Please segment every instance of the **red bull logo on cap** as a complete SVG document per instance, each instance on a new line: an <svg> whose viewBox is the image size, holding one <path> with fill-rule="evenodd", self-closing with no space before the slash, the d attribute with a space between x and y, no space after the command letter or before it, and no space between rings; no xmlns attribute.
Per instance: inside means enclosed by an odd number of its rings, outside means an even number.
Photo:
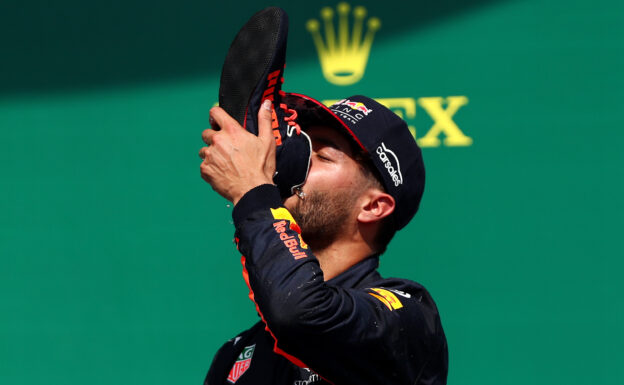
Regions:
<svg viewBox="0 0 624 385"><path fill-rule="evenodd" d="M373 111L373 110L366 107L363 103L359 102L355 102L348 99L344 99L334 104L337 105L344 105L348 106L354 110L361 112L366 116Z"/></svg>

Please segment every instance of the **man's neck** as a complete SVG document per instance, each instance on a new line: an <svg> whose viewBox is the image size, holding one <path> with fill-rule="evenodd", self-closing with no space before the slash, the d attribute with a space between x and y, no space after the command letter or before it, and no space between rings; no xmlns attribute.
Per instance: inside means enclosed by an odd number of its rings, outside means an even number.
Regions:
<svg viewBox="0 0 624 385"><path fill-rule="evenodd" d="M311 245L312 251L319 261L324 277L325 281L331 279L347 270L356 264L372 255L374 252L364 241L353 239L340 239L335 241L323 249L317 250Z"/></svg>

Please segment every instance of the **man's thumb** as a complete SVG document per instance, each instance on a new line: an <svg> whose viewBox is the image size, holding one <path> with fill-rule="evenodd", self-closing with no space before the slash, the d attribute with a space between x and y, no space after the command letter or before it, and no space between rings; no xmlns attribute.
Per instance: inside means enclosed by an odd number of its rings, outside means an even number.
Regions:
<svg viewBox="0 0 624 385"><path fill-rule="evenodd" d="M269 140L273 141L274 139L272 131L272 103L270 99L264 100L258 113L258 136L264 140Z"/></svg>

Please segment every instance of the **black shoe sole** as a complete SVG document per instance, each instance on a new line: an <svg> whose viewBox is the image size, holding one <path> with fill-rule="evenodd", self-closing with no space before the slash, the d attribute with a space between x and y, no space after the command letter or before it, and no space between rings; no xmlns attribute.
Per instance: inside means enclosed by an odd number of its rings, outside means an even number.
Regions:
<svg viewBox="0 0 624 385"><path fill-rule="evenodd" d="M257 135L257 125L253 124L247 127L246 121L248 111L258 111L268 74L276 60L275 56L281 36L287 36L288 23L286 14L281 8L271 7L262 10L253 15L237 34L228 51L222 70L219 93L219 105L243 126ZM260 95L255 95L254 101L259 105L250 105L253 95L259 91ZM258 117L252 117L254 122ZM281 58L282 64L285 58Z"/></svg>

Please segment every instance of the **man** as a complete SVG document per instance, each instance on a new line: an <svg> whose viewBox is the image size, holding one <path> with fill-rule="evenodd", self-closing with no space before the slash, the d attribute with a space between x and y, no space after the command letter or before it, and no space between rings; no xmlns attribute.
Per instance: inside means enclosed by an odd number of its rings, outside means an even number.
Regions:
<svg viewBox="0 0 624 385"><path fill-rule="evenodd" d="M446 384L448 348L435 304L425 289L417 283L401 279L384 279L377 273L378 259L396 230L403 228L417 211L424 186L424 169L420 151L403 120L374 100L361 96L349 97L328 108L308 97L290 94L287 103L296 106L300 124L312 141L312 157L307 179L298 193L282 200L273 180L275 169L275 143L271 127L271 101L264 101L258 115L258 136L248 133L220 107L211 109L213 129L204 130L203 137L208 146L200 150L202 176L217 192L235 205L233 213L237 242L244 266L243 274L262 321L225 344L216 355L206 378L206 384L303 384L322 383L345 384Z"/></svg>

